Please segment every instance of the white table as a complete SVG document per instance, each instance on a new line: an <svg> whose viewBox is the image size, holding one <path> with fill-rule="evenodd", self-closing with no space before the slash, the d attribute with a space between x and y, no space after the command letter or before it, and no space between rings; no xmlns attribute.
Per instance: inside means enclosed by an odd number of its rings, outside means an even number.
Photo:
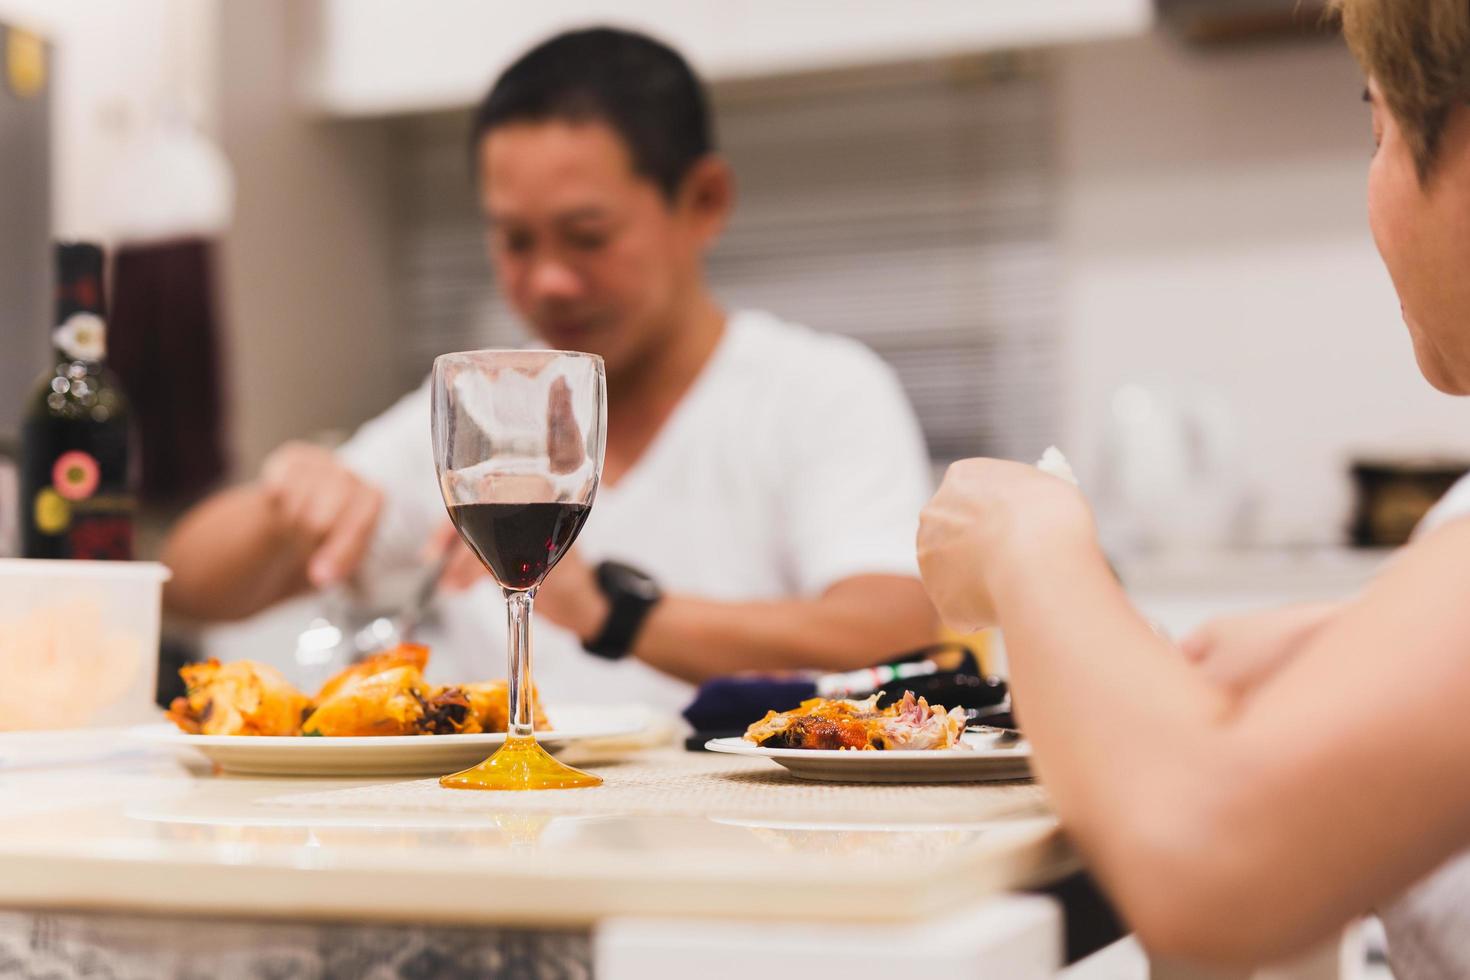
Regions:
<svg viewBox="0 0 1470 980"><path fill-rule="evenodd" d="M586 790L539 795L541 811L502 807L486 794L454 793L453 809L399 808L362 802L394 781L258 778L215 775L203 764L130 743L115 733L0 736L0 910L0 957L33 954L36 934L50 935L49 956L101 955L159 965L184 950L216 980L248 973L251 954L275 955L283 976L332 976L331 956L349 958L376 944L389 959L416 953L418 971L436 956L447 963L519 963L518 974L574 977L596 958L602 978L656 974L660 955L671 972L702 962L706 976L731 975L737 952L782 971L821 951L917 965L927 952L949 965L1014 956L1014 976L1046 976L1058 965L1060 928L1056 912L1044 900L1004 898L1013 889L1057 879L1078 867L1038 788L1017 784L967 787L974 814L959 820L952 807L938 823L922 811L868 825L729 816L684 805L676 815L606 812ZM663 749L639 759L687 772L702 766L717 778L779 794L787 777L768 763ZM779 948L789 966L770 962ZM859 788L831 787L839 797Z"/></svg>

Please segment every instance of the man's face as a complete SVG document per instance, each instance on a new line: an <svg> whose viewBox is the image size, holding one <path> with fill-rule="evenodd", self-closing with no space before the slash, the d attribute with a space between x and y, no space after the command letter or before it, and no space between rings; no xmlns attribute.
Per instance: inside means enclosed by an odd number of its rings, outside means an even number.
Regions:
<svg viewBox="0 0 1470 980"><path fill-rule="evenodd" d="M1370 223L1374 237L1397 291L1421 372L1437 389L1454 394L1470 394L1470 106L1453 110L1428 185L1421 185L1407 141L1375 84L1370 84L1376 149L1369 175L1368 199Z"/></svg>
<svg viewBox="0 0 1470 980"><path fill-rule="evenodd" d="M489 223L489 248L496 275L516 311L549 347L598 353L606 360L609 375L617 376L677 327L679 304L698 283L701 252L711 236L689 202L670 202L651 180L635 173L627 147L612 128L600 121L552 120L508 124L494 129L480 142L478 160L482 207Z"/></svg>

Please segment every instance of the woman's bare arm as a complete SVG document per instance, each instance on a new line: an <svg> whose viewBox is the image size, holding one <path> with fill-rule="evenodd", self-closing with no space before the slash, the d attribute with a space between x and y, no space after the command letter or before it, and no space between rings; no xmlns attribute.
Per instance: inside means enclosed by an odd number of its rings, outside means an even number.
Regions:
<svg viewBox="0 0 1470 980"><path fill-rule="evenodd" d="M1470 604L1464 597L1464 568L1470 561L1470 520L1447 526L1406 551L1374 585L1308 639L1301 651L1242 700L1214 685L1151 631L1108 571L1080 500L1013 467L985 462L940 492L921 533L921 562L941 612L961 626L990 615L1005 630L1019 712L1036 749L1039 772L1067 829L1146 946L1174 956L1221 962L1260 962L1301 947L1404 887L1470 841L1470 783L1458 775L1470 738Z"/></svg>
<svg viewBox="0 0 1470 980"><path fill-rule="evenodd" d="M1341 600L1303 603L1220 617L1206 622L1186 636L1180 643L1181 652L1212 682L1236 697L1247 697L1255 688L1283 667L1302 650L1308 641L1350 603Z"/></svg>
<svg viewBox="0 0 1470 980"><path fill-rule="evenodd" d="M1101 568L1081 563L1061 587L1048 585L1035 557L1019 562L999 595L1018 700L1045 780L1064 821L1147 945L1177 955L1247 963L1293 951L1403 888L1470 840L1470 782L1456 776L1470 740L1470 610L1463 594L1463 568L1470 559L1470 522L1419 544L1247 699L1234 705L1151 634Z"/></svg>

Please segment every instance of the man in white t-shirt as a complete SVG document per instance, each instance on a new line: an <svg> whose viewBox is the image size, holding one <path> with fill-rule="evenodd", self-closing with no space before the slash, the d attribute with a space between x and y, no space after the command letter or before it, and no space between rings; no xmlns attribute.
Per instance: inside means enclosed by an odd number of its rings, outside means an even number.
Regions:
<svg viewBox="0 0 1470 980"><path fill-rule="evenodd" d="M688 699L690 682L741 669L796 667L850 669L931 641L935 618L917 578L913 544L917 515L929 491L928 462L915 419L891 370L861 344L754 312L723 312L707 288L702 259L723 228L734 200L731 174L713 150L703 91L679 54L639 34L595 28L557 36L525 55L502 75L475 113L472 144L497 283L542 344L603 355L608 377L608 436L603 480L588 525L536 596L536 678L547 699L635 698L678 708ZM438 547L460 548L446 576L434 670L441 677L479 677L494 671L491 651L503 644L504 622L498 591L448 527L430 453L427 390L423 386L363 428L336 453L293 442L272 453L256 482L217 494L184 517L164 548L174 576L165 596L174 612L203 619L237 618L309 589L421 563Z"/></svg>

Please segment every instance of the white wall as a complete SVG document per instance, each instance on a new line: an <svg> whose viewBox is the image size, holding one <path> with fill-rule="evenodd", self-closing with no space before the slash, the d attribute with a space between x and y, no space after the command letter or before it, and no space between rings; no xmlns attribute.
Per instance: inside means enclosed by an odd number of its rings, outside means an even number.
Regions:
<svg viewBox="0 0 1470 980"><path fill-rule="evenodd" d="M282 441L352 427L383 409L401 393L390 368L393 346L388 330L392 298L389 292L390 214L388 128L380 123L337 122L308 117L297 103L294 82L296 46L301 43L299 9L288 0L231 0L222 8L220 23L220 142L237 176L236 215L223 244L220 268L230 367L231 438L238 475L253 476L263 456Z"/></svg>
<svg viewBox="0 0 1470 980"><path fill-rule="evenodd" d="M1343 463L1355 452L1446 453L1470 458L1470 406L1434 393L1417 373L1392 290L1374 250L1365 221L1364 180L1372 146L1357 67L1339 43L1287 44L1188 52L1164 35L1142 38L1059 51L1062 201L1059 220L1066 261L1066 322L1071 337L1067 443L1084 478L1097 472L1101 418L1113 389L1130 381L1219 389L1238 415L1246 480L1259 492L1258 541L1275 544L1340 541L1351 495Z"/></svg>
<svg viewBox="0 0 1470 980"><path fill-rule="evenodd" d="M184 97L197 122L212 131L217 94L214 43L218 0L0 0L0 20L38 32L53 43L56 63L53 84L53 225L59 237L102 238L107 227L103 189L110 168L133 129L147 121L165 96Z"/></svg>

